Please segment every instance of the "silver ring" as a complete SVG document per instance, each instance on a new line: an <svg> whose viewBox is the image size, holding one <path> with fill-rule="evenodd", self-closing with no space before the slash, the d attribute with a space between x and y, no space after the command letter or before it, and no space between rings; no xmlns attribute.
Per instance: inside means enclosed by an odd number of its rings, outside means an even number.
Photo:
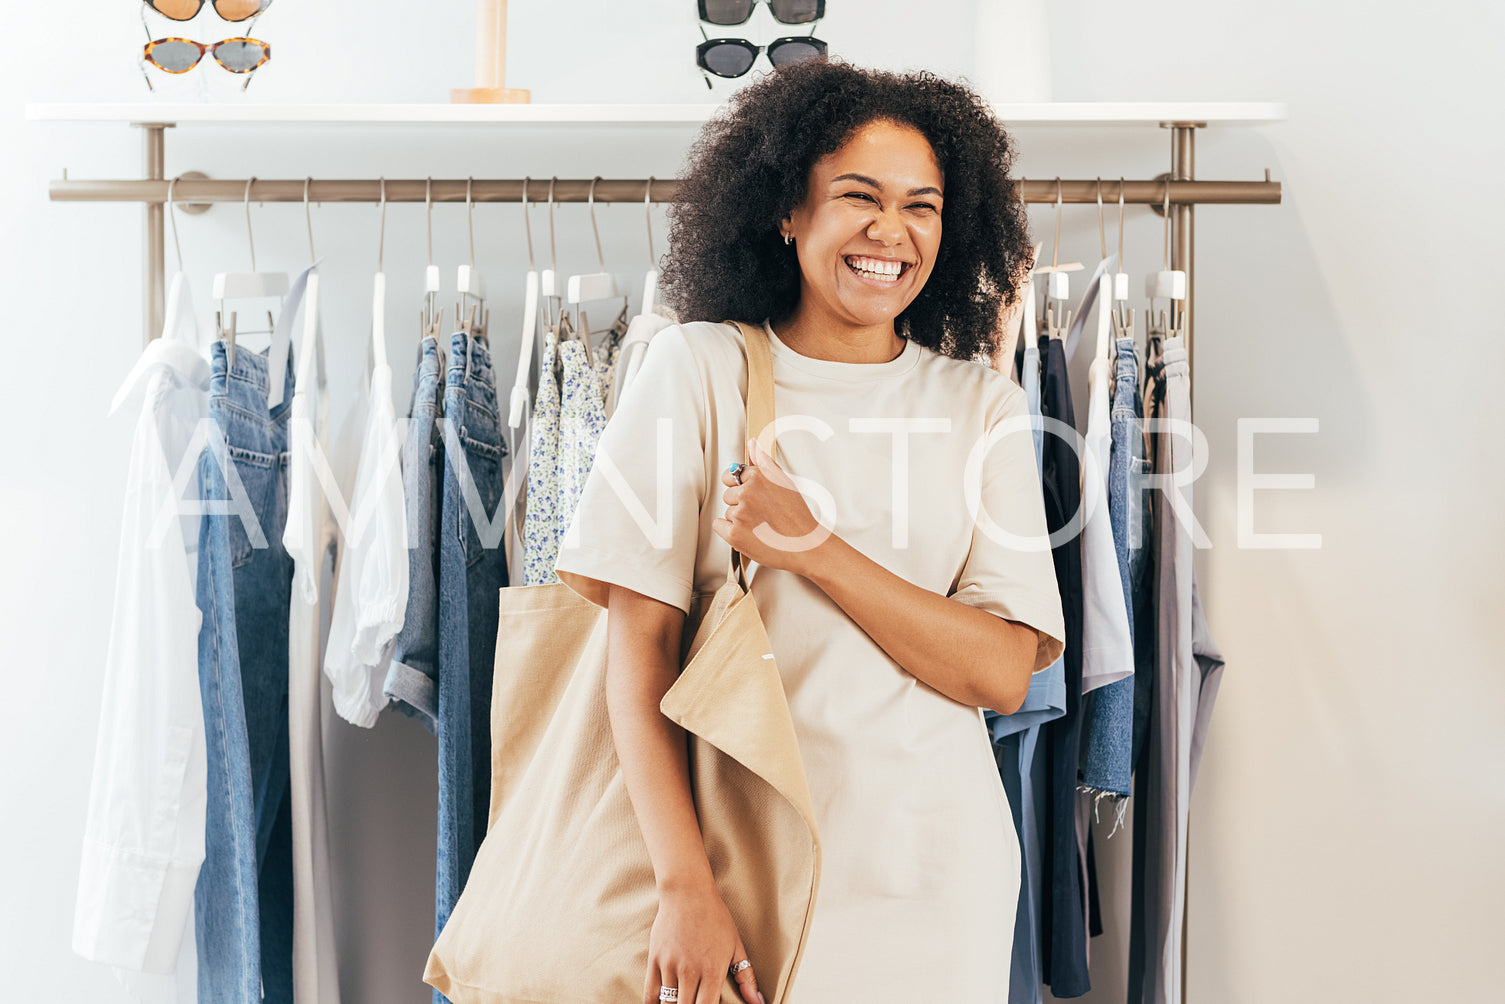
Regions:
<svg viewBox="0 0 1505 1004"><path fill-rule="evenodd" d="M741 463L733 463L728 469L728 473L732 474L738 486L742 484L742 475L746 468L746 465Z"/></svg>
<svg viewBox="0 0 1505 1004"><path fill-rule="evenodd" d="M732 966L729 970L729 974L734 980L739 972L745 969L750 968L752 964L749 960L745 959Z"/></svg>
<svg viewBox="0 0 1505 1004"><path fill-rule="evenodd" d="M678 1002L678 992L677 988L661 986L658 997L658 1000L662 1002Z"/></svg>

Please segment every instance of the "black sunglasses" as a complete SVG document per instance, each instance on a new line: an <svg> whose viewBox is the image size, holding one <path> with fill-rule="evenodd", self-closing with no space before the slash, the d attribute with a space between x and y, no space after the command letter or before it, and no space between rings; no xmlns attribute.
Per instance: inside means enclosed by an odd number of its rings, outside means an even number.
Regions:
<svg viewBox="0 0 1505 1004"><path fill-rule="evenodd" d="M720 25L739 25L748 22L758 2L767 2L776 21L786 24L806 24L823 18L825 10L825 0L697 0L700 20Z"/></svg>
<svg viewBox="0 0 1505 1004"><path fill-rule="evenodd" d="M696 47L697 64L704 70L722 77L733 78L745 75L751 68L759 55L766 52L769 60L775 67L787 65L822 56L827 53L827 42L808 36L788 36L777 39L763 47L745 39L729 38L708 39ZM712 86L707 78L707 87Z"/></svg>

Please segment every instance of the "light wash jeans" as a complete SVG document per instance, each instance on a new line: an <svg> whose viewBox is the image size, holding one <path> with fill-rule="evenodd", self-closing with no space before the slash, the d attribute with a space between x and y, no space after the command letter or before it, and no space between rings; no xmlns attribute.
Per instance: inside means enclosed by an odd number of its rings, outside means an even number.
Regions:
<svg viewBox="0 0 1505 1004"><path fill-rule="evenodd" d="M201 519L197 600L203 618L199 638L199 670L207 749L206 855L195 890L199 1004L248 1004L259 1001L292 1003L292 865L288 726L289 624L292 563L281 541L287 513L288 417L294 393L291 357L282 404L269 411L267 355L240 348L232 368L224 341L212 344L209 419L224 439L212 435L198 468L200 497L206 504L232 498L249 502L255 521L238 514L210 514Z"/></svg>

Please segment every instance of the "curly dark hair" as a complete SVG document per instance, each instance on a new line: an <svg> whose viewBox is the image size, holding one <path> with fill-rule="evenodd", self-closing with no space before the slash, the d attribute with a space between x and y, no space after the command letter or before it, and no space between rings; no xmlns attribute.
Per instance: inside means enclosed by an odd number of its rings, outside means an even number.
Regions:
<svg viewBox="0 0 1505 1004"><path fill-rule="evenodd" d="M933 271L923 289L895 322L898 334L954 358L971 359L995 348L999 310L1017 301L1033 246L1017 182L1008 176L1015 158L1011 139L983 100L967 87L927 72L900 74L859 68L836 60L814 59L782 67L735 94L725 110L709 121L690 150L675 202L670 206L670 244L661 276L665 299L684 320L778 320L793 311L800 292L800 265L779 237L778 225L805 197L814 162L840 148L856 130L877 119L912 126L928 140L945 178L941 240Z"/></svg>

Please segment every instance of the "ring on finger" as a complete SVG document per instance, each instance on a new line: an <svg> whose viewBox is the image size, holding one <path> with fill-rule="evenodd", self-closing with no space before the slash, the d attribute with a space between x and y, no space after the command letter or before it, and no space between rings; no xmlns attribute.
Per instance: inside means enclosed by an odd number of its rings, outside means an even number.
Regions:
<svg viewBox="0 0 1505 1004"><path fill-rule="evenodd" d="M662 1002L678 1002L678 989L673 987L661 986L658 997L658 1000Z"/></svg>
<svg viewBox="0 0 1505 1004"><path fill-rule="evenodd" d="M751 961L744 959L730 967L729 972L730 977L735 979L739 973L745 969L751 968Z"/></svg>
<svg viewBox="0 0 1505 1004"><path fill-rule="evenodd" d="M728 467L728 473L731 474L738 485L742 484L742 473L746 469L746 465L741 463L734 463Z"/></svg>

